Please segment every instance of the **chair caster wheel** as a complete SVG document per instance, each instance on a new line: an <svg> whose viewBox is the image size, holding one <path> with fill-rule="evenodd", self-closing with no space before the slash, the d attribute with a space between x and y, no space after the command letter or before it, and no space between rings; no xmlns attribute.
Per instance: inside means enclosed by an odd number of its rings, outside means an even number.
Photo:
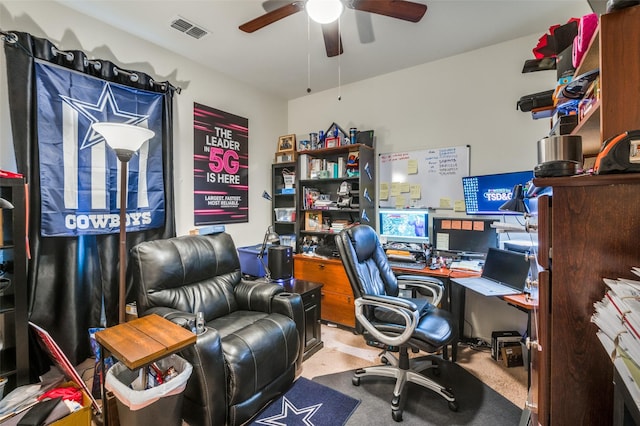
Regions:
<svg viewBox="0 0 640 426"><path fill-rule="evenodd" d="M457 402L458 401L450 401L449 403L448 401L448 406L451 411L456 412L458 411L459 406Z"/></svg>
<svg viewBox="0 0 640 426"><path fill-rule="evenodd" d="M359 386L360 384L360 378L358 377L352 377L352 384L355 386Z"/></svg>
<svg viewBox="0 0 640 426"><path fill-rule="evenodd" d="M392 417L395 422L402 422L402 411L400 410L392 410Z"/></svg>

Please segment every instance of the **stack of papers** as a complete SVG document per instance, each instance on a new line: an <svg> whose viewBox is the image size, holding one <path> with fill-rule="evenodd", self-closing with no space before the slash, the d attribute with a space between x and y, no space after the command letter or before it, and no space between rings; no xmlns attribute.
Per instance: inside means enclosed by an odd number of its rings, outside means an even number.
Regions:
<svg viewBox="0 0 640 426"><path fill-rule="evenodd" d="M450 268L452 270L460 270L478 272L482 272L483 267L483 263L479 261L462 260L460 261L456 261L451 263Z"/></svg>
<svg viewBox="0 0 640 426"><path fill-rule="evenodd" d="M599 329L597 336L612 360L636 404L640 407L640 281L621 278L615 280L603 278L608 290L602 300L594 304L595 312L591 321L597 325ZM640 268L634 267L631 271L640 277Z"/></svg>

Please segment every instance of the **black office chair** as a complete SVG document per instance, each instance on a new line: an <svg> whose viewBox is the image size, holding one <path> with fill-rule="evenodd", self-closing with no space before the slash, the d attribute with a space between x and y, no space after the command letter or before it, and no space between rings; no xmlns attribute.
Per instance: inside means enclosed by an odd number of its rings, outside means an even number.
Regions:
<svg viewBox="0 0 640 426"><path fill-rule="evenodd" d="M403 394L406 382L411 382L434 391L446 399L451 410L456 412L459 406L450 390L419 373L429 368L439 368L433 358L419 362L409 359L408 350L415 352L420 350L432 354L440 350L457 339L454 322L449 313L436 307L442 297L444 287L441 281L434 278L408 275L396 277L388 263L386 255L373 228L366 225L357 225L340 232L335 239L341 258L354 293L357 329L367 342L375 341L385 348L381 354L381 359L386 365L357 369L351 382L358 387L363 376L382 376L396 379L392 402L392 418L396 421L402 421ZM421 294L429 294L429 298L406 298L399 296L400 289L410 291L418 288ZM393 352L399 352L399 358L394 357Z"/></svg>

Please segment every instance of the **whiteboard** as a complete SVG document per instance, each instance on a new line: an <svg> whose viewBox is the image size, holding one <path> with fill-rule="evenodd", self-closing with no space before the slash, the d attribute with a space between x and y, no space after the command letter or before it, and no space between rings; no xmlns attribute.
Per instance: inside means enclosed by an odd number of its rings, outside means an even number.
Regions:
<svg viewBox="0 0 640 426"><path fill-rule="evenodd" d="M470 168L470 149L468 145L381 154L378 159L379 178L378 183L378 192L379 208L419 208L450 209L465 212L463 193L462 177L469 176Z"/></svg>

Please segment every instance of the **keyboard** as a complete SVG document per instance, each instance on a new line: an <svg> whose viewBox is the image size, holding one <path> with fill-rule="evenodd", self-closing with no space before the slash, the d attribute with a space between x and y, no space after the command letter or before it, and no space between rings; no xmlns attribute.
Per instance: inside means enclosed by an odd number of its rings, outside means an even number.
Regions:
<svg viewBox="0 0 640 426"><path fill-rule="evenodd" d="M388 261L389 265L393 268L398 268L411 269L420 270L425 268L426 264L425 263L417 262L412 262L392 261Z"/></svg>

